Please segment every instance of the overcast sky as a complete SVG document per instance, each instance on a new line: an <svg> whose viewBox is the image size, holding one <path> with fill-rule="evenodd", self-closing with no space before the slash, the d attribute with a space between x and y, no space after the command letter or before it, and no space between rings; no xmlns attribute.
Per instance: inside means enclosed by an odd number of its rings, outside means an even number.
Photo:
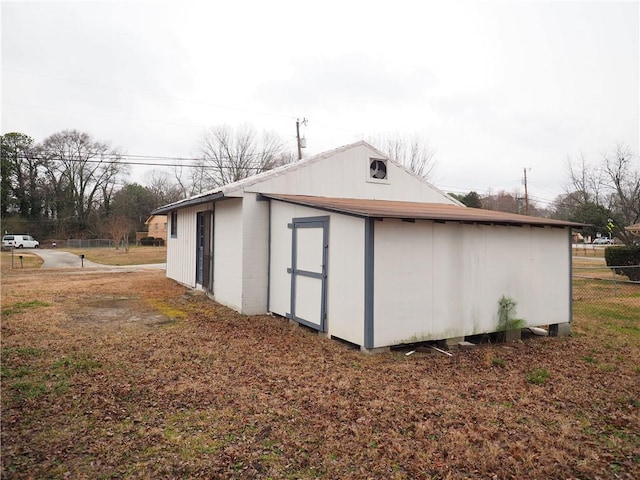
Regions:
<svg viewBox="0 0 640 480"><path fill-rule="evenodd" d="M70 1L29 2L2 1L2 133L19 131L39 141L63 129L79 129L132 155L197 157L204 130L212 125L248 123L277 132L295 144L295 118L309 119L302 131L308 142L305 157L382 132L419 132L436 152L437 167L432 181L444 190L457 192L522 189L523 168L527 167L530 192L534 198L550 201L566 185L566 158L581 152L594 161L621 142L639 152L640 18L638 2L582 2L326 1L177 1ZM137 167L131 180L143 183L146 170Z"/></svg>

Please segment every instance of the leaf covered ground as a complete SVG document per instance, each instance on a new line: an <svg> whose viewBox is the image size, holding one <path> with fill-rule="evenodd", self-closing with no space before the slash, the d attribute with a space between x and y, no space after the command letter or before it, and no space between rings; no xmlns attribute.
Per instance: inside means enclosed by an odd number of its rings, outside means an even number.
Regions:
<svg viewBox="0 0 640 480"><path fill-rule="evenodd" d="M67 271L51 273L34 271L4 273L2 283L2 478L363 478L500 478L640 478L640 337L607 324L587 310L577 314L572 338L532 338L515 344L484 346L447 356L437 353L394 351L373 357L272 316L244 317L166 279L163 272L113 273ZM638 315L611 320L638 330Z"/></svg>

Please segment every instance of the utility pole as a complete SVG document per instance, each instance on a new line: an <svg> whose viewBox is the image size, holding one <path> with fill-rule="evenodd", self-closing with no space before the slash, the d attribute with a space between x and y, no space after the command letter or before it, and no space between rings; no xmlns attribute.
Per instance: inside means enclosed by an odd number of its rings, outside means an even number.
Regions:
<svg viewBox="0 0 640 480"><path fill-rule="evenodd" d="M522 170L524 170L524 180L525 200L525 215L529 215L529 199L528 194L527 173L527 169L526 167Z"/></svg>
<svg viewBox="0 0 640 480"><path fill-rule="evenodd" d="M302 160L302 148L306 148L306 144L303 145L304 137L301 140L300 133L300 124L305 125L307 124L307 119L303 117L303 120L296 119L296 132L297 144L298 156L298 160Z"/></svg>

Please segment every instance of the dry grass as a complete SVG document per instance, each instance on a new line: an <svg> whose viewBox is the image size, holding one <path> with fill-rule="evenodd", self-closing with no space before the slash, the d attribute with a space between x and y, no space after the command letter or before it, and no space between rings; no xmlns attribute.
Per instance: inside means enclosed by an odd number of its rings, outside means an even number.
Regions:
<svg viewBox="0 0 640 480"><path fill-rule="evenodd" d="M640 309L612 313L611 325L589 309L576 313L574 335L569 338L538 338L520 343L456 352L452 358L437 354L393 352L369 357L337 341L320 338L308 330L289 325L285 320L267 316L245 317L197 295L191 295L157 271L132 273L66 272L45 273L33 270L3 274L2 303L2 478L442 478L639 478L640 470L640 337L621 330L621 326L638 328Z"/></svg>
<svg viewBox="0 0 640 480"><path fill-rule="evenodd" d="M575 268L592 267L603 268L607 268L603 257L599 259L591 257L590 258L584 257L574 257L571 265Z"/></svg>
<svg viewBox="0 0 640 480"><path fill-rule="evenodd" d="M151 246L131 246L127 251L121 248L117 249L113 248L92 248L80 249L66 248L62 250L72 253L76 255L84 254L86 259L100 264L117 266L149 264L162 263L166 263L166 246L159 247Z"/></svg>
<svg viewBox="0 0 640 480"><path fill-rule="evenodd" d="M16 270L21 269L34 269L38 268L43 264L43 260L31 250L14 250L13 253L10 251L2 251L0 254L0 270L4 272L12 269ZM21 262L20 256L23 257Z"/></svg>

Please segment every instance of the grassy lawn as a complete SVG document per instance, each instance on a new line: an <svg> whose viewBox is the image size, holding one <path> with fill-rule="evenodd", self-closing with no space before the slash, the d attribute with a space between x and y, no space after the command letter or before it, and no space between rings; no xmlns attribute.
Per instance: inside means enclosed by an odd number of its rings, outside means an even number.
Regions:
<svg viewBox="0 0 640 480"><path fill-rule="evenodd" d="M84 254L86 259L100 264L121 266L162 263L166 263L166 246L161 247L147 246L130 246L127 252L121 248L117 249L113 248L96 248L76 249L66 248L61 250L72 253L76 255Z"/></svg>
<svg viewBox="0 0 640 480"><path fill-rule="evenodd" d="M72 253L76 255L84 254L86 259L101 264L118 266L166 263L166 246L161 247L147 246L131 246L128 251L122 249L108 248L66 249L58 249L58 250ZM44 263L37 255L37 250L14 250L13 255L13 269L31 269L38 268ZM3 272L11 269L12 263L12 255L10 251L2 251L0 255L0 267ZM21 267L19 256L23 255L23 262Z"/></svg>
<svg viewBox="0 0 640 480"><path fill-rule="evenodd" d="M0 252L0 269L2 272L10 270L13 265L13 269L31 269L38 268L43 264L43 260L35 254L33 250L13 250L13 256L11 251L4 251ZM23 256L22 261L20 260L19 256Z"/></svg>
<svg viewBox="0 0 640 480"><path fill-rule="evenodd" d="M417 352L408 356L402 350L369 357L345 345L271 316L244 317L197 294L190 294L159 271L126 273L56 272L56 282L44 281L52 274L33 270L2 275L2 478L380 478L403 479L430 478L640 478L640 306L633 302L579 300L575 304L574 335L568 338L536 338L513 344L484 346L447 356Z"/></svg>

